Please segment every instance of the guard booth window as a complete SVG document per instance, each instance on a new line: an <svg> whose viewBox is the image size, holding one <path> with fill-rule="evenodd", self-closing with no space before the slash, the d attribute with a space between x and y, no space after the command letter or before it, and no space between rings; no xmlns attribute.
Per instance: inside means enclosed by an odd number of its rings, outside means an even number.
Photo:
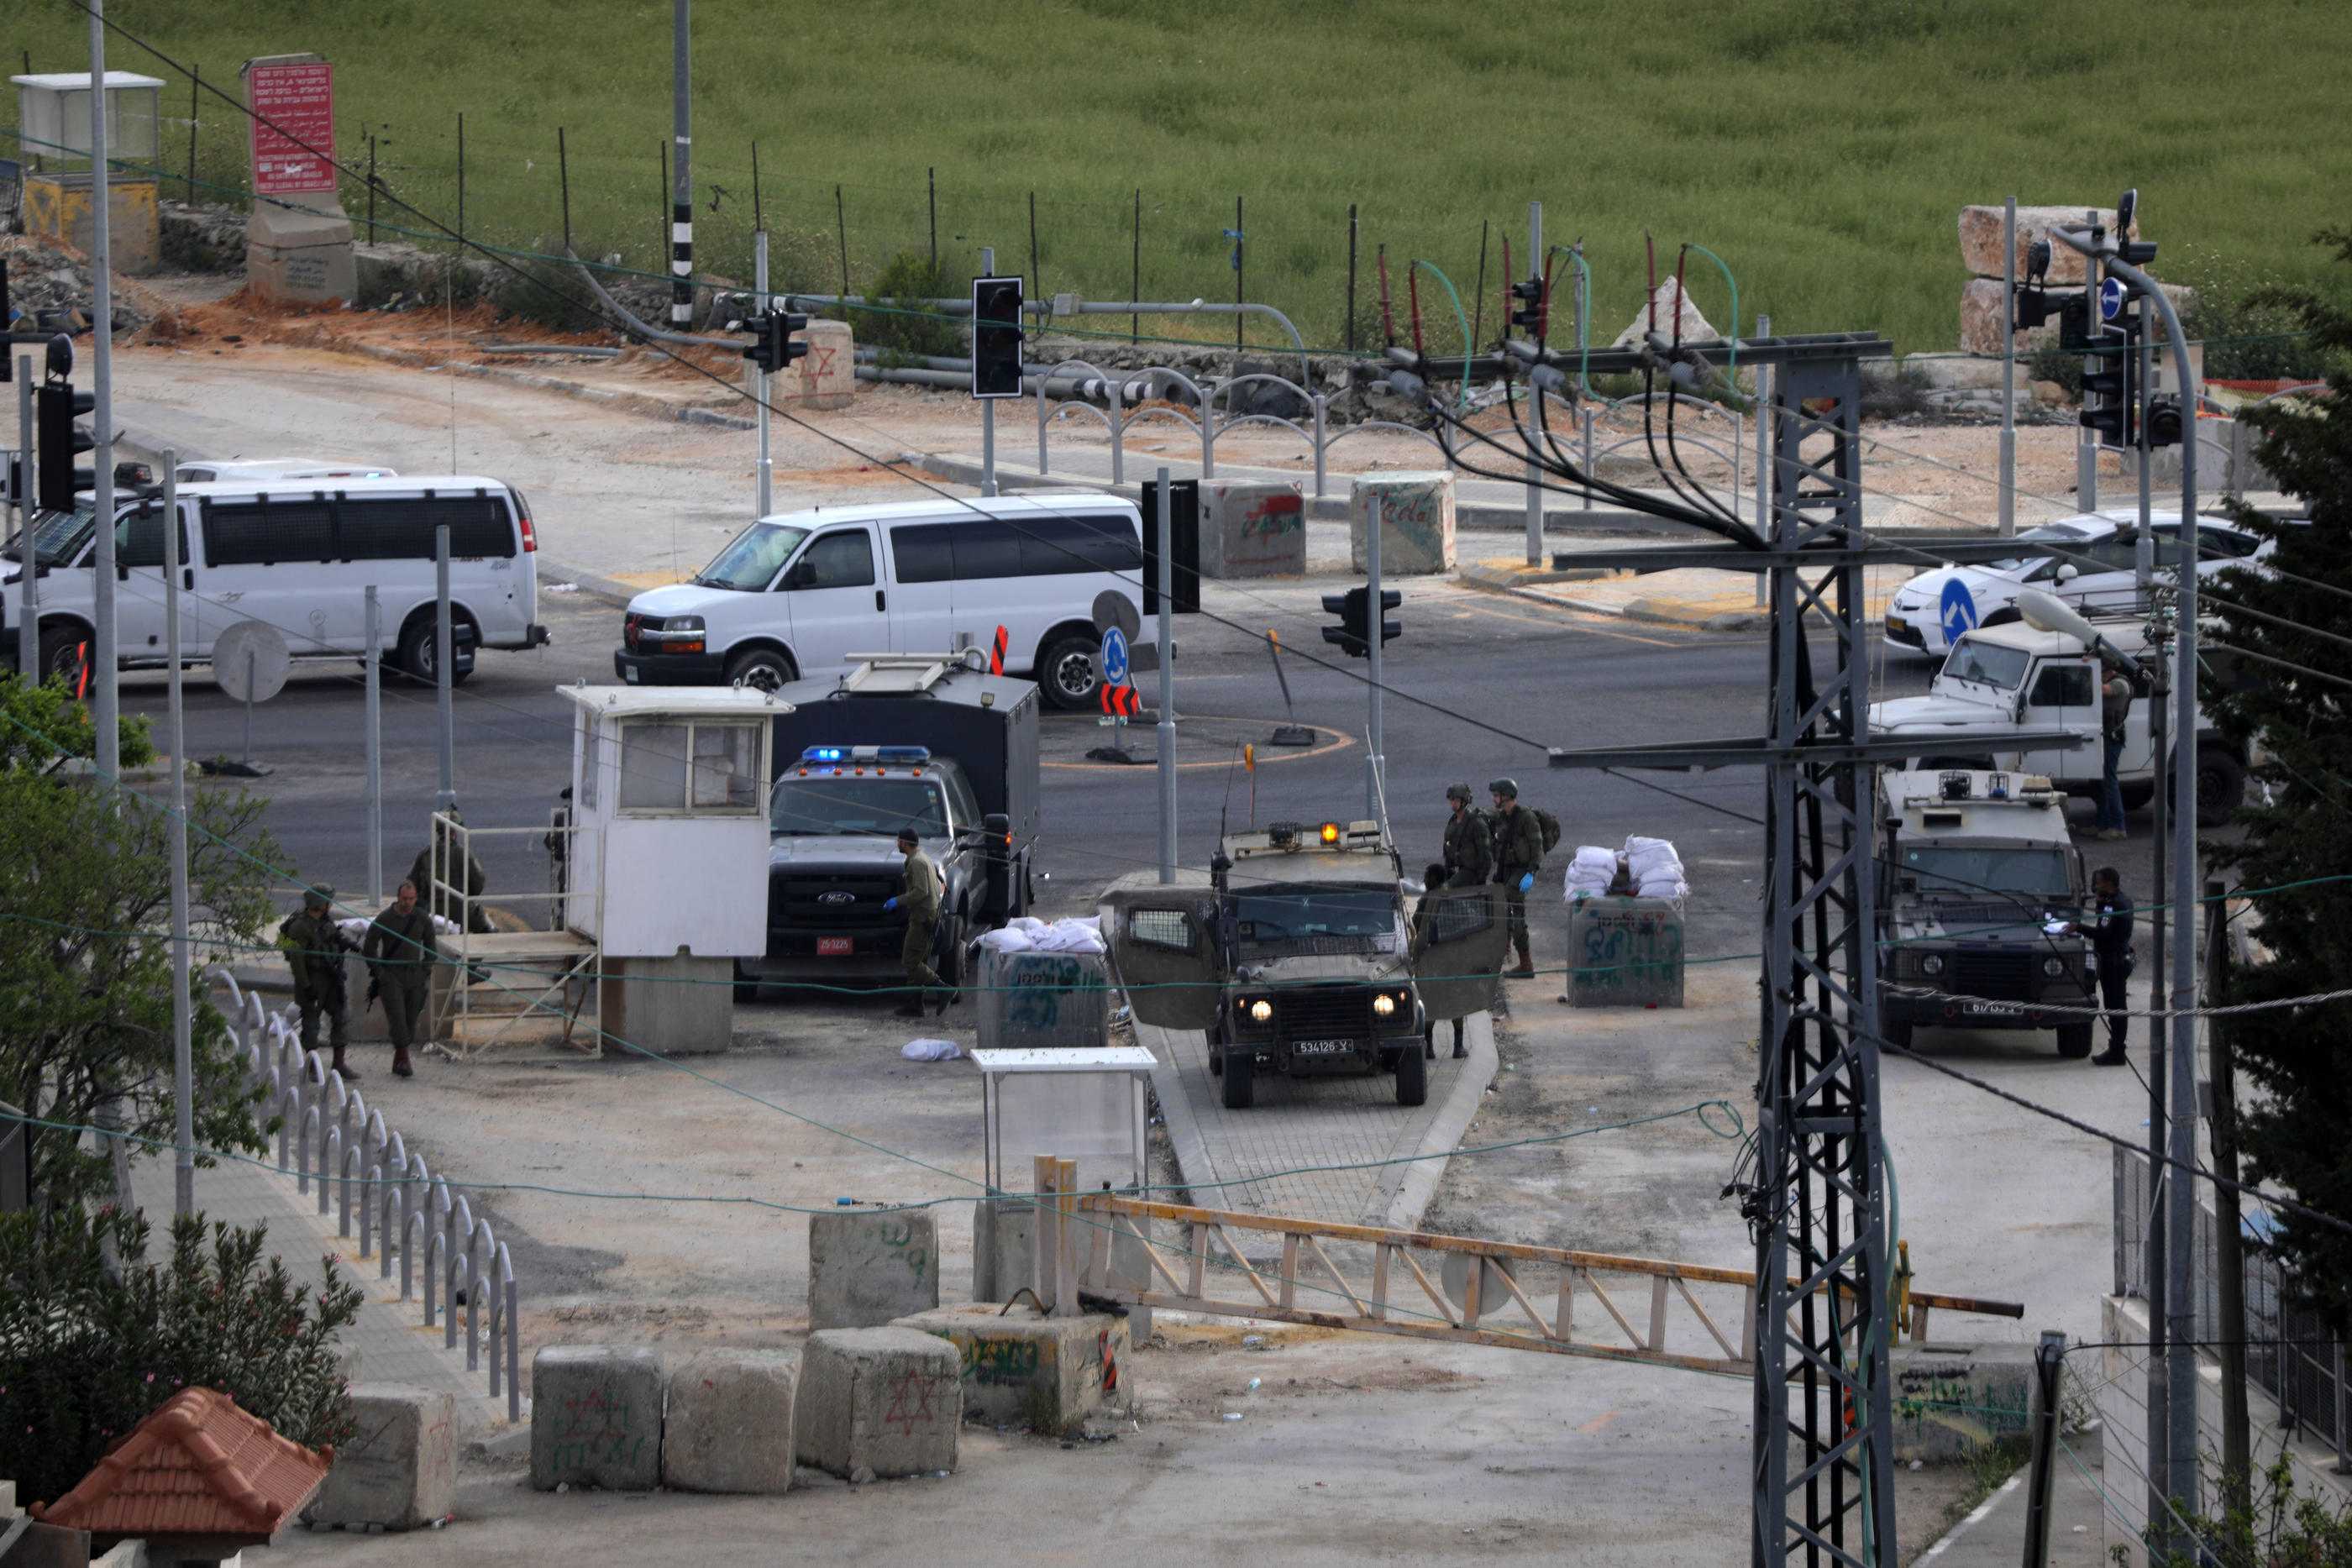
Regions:
<svg viewBox="0 0 2352 1568"><path fill-rule="evenodd" d="M758 726L744 723L629 723L621 733L618 809L628 813L753 814L759 810L756 747Z"/></svg>

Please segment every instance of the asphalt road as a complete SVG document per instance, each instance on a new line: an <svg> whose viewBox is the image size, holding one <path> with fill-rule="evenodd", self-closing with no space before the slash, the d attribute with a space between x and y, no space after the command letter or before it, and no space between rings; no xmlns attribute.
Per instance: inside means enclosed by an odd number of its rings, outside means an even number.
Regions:
<svg viewBox="0 0 2352 1568"><path fill-rule="evenodd" d="M1546 768L1542 748L1759 734L1764 722L1766 652L1762 635L1711 633L1625 622L1429 580L1406 580L1402 637L1387 650L1384 730L1389 805L1410 873L1436 854L1448 783L1516 777L1525 801L1559 815L1564 841L1534 899L1540 916L1554 907L1559 873L1576 843L1618 844L1631 832L1672 838L1683 855L1691 886L1686 942L1695 957L1756 950L1762 782L1753 770L1623 776ZM1302 750L1266 744L1286 713L1262 632L1277 631L1284 647L1322 656L1320 596L1343 581L1210 586L1206 615L1179 619L1180 858L1203 864L1221 825L1367 815L1364 663L1335 658L1336 669L1284 653L1297 720L1318 730L1318 744ZM532 653L486 652L454 701L455 789L474 828L541 828L571 769L570 709L558 685L610 683L619 607L586 594L542 593L540 611L556 640ZM250 786L273 802L267 819L289 874L364 895L367 873L363 685L355 661L301 664L280 695L254 713L253 755L276 771ZM1128 732L1141 766L1088 763L1085 753L1114 738L1091 716L1047 715L1039 896L1045 913L1083 913L1110 878L1157 862L1157 789L1149 727ZM388 673L383 682L384 880L394 884L424 843L437 780L436 694ZM492 895L537 920L549 868L535 833L482 841ZM197 670L187 683L188 754L201 758L241 754L244 715ZM2140 811L2127 843L2097 847L2147 903L2148 815ZM163 679L145 672L124 676L124 710L163 719ZM1879 696L1925 689L1927 665L1897 660L1874 671ZM1563 923L1538 918L1538 962L1564 953ZM2088 830L2088 802L2072 803L2079 834ZM1255 773L1240 766L1244 743L1256 747Z"/></svg>

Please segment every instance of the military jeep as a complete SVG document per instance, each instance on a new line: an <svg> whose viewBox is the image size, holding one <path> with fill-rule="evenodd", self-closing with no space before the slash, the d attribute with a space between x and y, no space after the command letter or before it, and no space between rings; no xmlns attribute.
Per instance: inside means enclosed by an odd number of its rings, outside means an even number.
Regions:
<svg viewBox="0 0 2352 1568"><path fill-rule="evenodd" d="M1227 1108L1250 1107L1258 1074L1274 1071L1297 1080L1391 1072L1398 1103L1417 1106L1427 1099L1423 1034L1430 1022L1461 1018L1493 1005L1508 932L1500 888L1485 886L1437 891L1410 903L1397 852L1376 822L1283 823L1223 838L1204 887L1193 873L1189 885L1114 890L1104 899L1102 925L1112 963L1139 1021L1165 1029L1203 1030Z"/></svg>

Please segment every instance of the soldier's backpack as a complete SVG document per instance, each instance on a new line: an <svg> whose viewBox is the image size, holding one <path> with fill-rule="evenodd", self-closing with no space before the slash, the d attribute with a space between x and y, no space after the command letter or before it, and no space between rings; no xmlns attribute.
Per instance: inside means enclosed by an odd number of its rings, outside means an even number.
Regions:
<svg viewBox="0 0 2352 1568"><path fill-rule="evenodd" d="M1542 850L1548 855L1559 842L1563 833L1557 815L1541 809L1531 809L1540 831Z"/></svg>

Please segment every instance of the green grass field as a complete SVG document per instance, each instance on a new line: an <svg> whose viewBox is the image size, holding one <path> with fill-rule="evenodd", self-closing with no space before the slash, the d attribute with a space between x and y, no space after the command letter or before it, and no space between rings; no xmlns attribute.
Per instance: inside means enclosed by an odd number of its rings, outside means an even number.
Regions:
<svg viewBox="0 0 2352 1568"><path fill-rule="evenodd" d="M959 276L992 243L1001 269L1031 272L1031 198L1036 203L1034 287L1129 298L1139 190L1143 297L1233 298L1234 201L1243 202L1247 295L1288 310L1314 342L1344 336L1349 204L1360 212L1360 341L1378 342L1374 250L1386 246L1402 323L1406 261L1443 267L1471 309L1483 222L1494 225L1484 324L1493 333L1503 235L1523 259L1528 200L1545 202L1548 240L1587 242L1598 335L1613 336L1641 305L1648 234L1666 271L1684 241L1709 247L1737 273L1743 327L1765 310L1780 331L1879 329L1909 352L1956 348L1961 282L1955 217L1967 202L2110 203L2126 184L2140 187L2143 231L2166 247L2156 269L2178 277L2191 246L2263 275L2318 278L2315 228L2352 218L2352 142L2340 132L2352 8L2338 0L1717 0L1471 5L1254 0L787 4L699 0L694 10L698 260L746 276L758 143L760 199L787 286L833 289L843 266L861 288L898 248L930 246L926 171L936 169L940 262ZM656 270L667 213L659 166L670 125L670 7L655 0L378 0L365 5L310 0L111 0L110 17L226 85L247 56L315 48L337 63L340 152L363 167L372 133L383 177L421 207L455 218L457 117L465 115L467 229L533 248L560 243L557 128L567 132L574 246ZM87 68L86 21L63 0L20 0L9 21L36 70ZM241 184L243 130L217 99L202 107L200 177ZM167 113L185 118L188 81L117 37L109 65L165 77ZM1691 292L1719 326L1731 313L1723 276L1694 256ZM1442 289L1423 288L1433 348L1460 341ZM187 130L173 123L163 162L184 168Z"/></svg>

